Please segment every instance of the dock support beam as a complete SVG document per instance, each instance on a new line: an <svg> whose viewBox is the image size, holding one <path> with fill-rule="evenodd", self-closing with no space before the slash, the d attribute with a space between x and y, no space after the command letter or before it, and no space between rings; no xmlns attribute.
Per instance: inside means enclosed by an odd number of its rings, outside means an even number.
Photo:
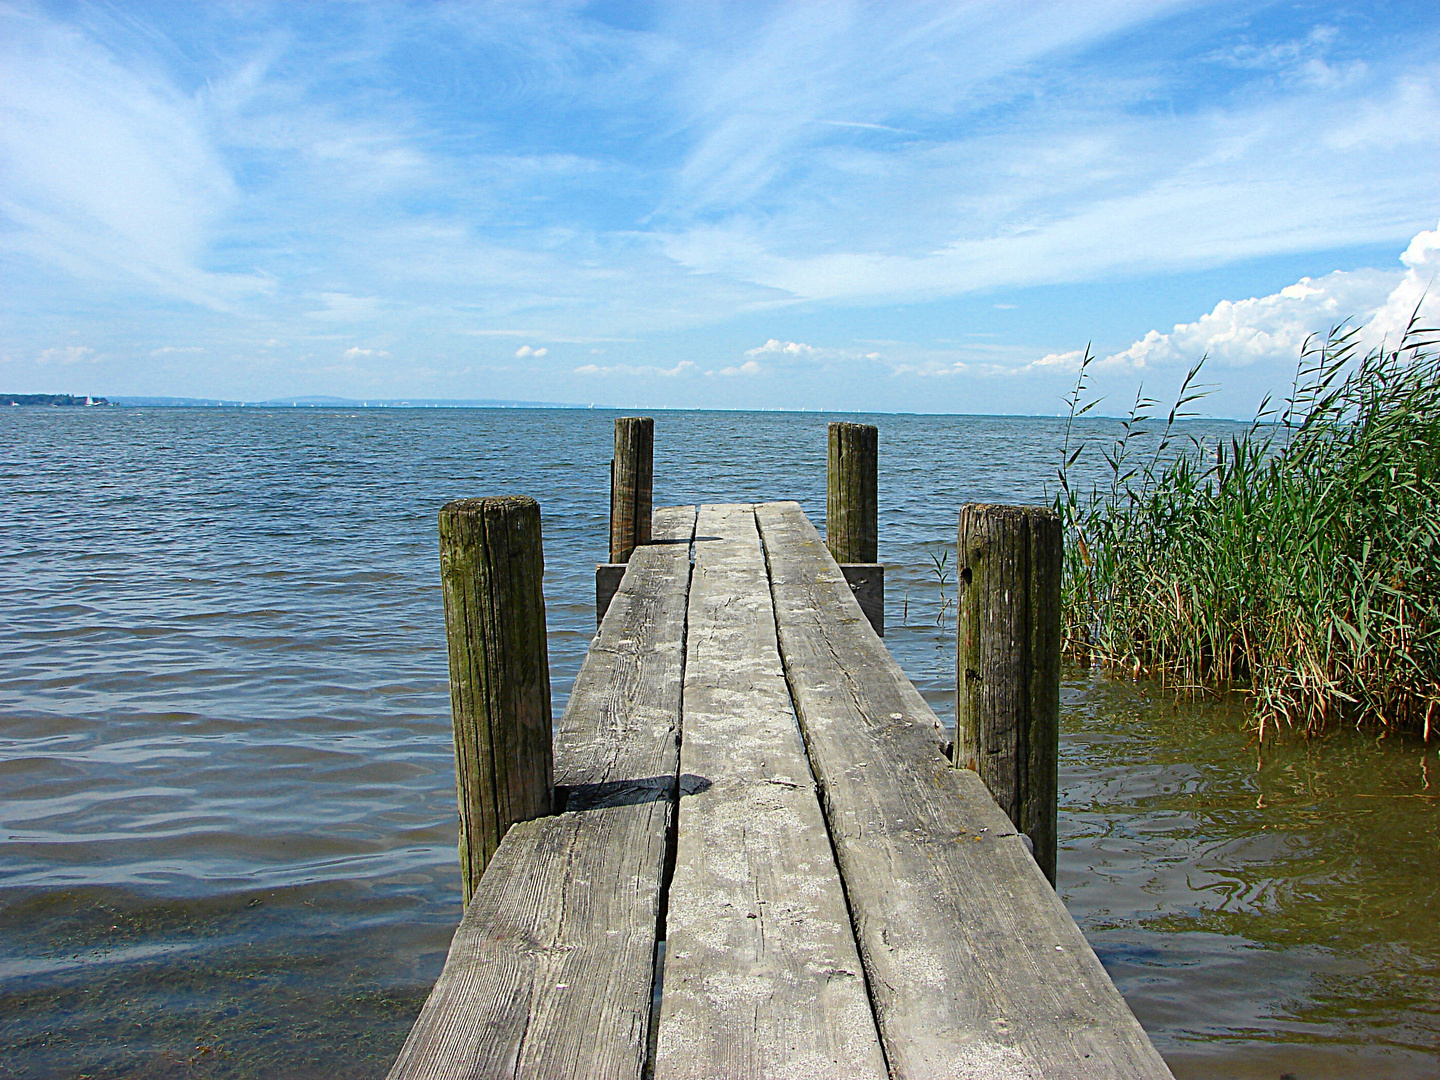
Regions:
<svg viewBox="0 0 1440 1080"><path fill-rule="evenodd" d="M880 637L884 637L884 566L877 563L847 563L840 566L842 574L872 627Z"/></svg>
<svg viewBox="0 0 1440 1080"><path fill-rule="evenodd" d="M444 505L439 515L442 590L446 624L460 824L459 848L464 900L467 906L493 853L511 824L551 813L553 775L552 718L544 600L542 590L543 563L540 510L535 500L525 497L461 499Z"/></svg>
<svg viewBox="0 0 1440 1080"><path fill-rule="evenodd" d="M597 628L602 624L609 606L622 581L627 563L603 563L596 566L596 622Z"/></svg>
<svg viewBox="0 0 1440 1080"><path fill-rule="evenodd" d="M1055 882L1059 717L1060 598L1062 535L1060 519L1046 508L967 504L960 511L958 534L957 696L954 765L976 771L1017 829L1031 839L1035 859L1053 886Z"/></svg>
<svg viewBox="0 0 1440 1080"><path fill-rule="evenodd" d="M832 421L828 428L826 542L832 555L840 565L865 614L878 635L884 636L884 567L878 564L878 428L873 425Z"/></svg>

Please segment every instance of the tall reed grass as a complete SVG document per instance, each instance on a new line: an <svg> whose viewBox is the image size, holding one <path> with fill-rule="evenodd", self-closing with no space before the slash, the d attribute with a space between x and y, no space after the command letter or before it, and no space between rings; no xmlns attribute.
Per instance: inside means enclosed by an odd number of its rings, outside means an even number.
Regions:
<svg viewBox="0 0 1440 1080"><path fill-rule="evenodd" d="M1341 327L1305 345L1290 396L1278 412L1265 403L1242 433L1214 443L1180 433L1201 390L1201 363L1192 368L1162 424L1151 401L1139 395L1115 442L1103 447L1106 480L1077 491L1076 464L1091 446L1074 422L1097 404L1088 391L1091 357L1088 351L1072 395L1056 503L1068 529L1064 599L1066 647L1071 653L1138 676L1143 673L1180 689L1242 690L1251 694L1261 735L1274 723L1314 730L1338 720L1424 730L1440 729L1440 356L1435 335L1412 322L1399 345L1361 354L1358 329Z"/></svg>

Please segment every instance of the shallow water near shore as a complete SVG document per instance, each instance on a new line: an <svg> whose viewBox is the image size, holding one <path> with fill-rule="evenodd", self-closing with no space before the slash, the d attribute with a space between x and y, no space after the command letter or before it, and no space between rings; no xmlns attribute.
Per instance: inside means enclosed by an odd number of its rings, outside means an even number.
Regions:
<svg viewBox="0 0 1440 1080"><path fill-rule="evenodd" d="M597 410L9 410L0 413L0 865L0 1077L383 1077L439 968L459 913L453 778L435 531L438 505L461 495L531 493L544 512L547 606L557 713L593 631L593 564L604 557L612 412ZM1440 762L1419 741L1351 732L1255 745L1233 703L1180 703L1152 689L1069 669L1064 682L1060 893L1179 1077L1440 1077L1440 894ZM887 565L888 645L943 719L953 715L953 616L929 557L954 543L955 511L963 501L1040 501L1055 462L1059 420L879 415L882 561ZM656 413L656 503L793 498L823 524L826 420L823 414Z"/></svg>

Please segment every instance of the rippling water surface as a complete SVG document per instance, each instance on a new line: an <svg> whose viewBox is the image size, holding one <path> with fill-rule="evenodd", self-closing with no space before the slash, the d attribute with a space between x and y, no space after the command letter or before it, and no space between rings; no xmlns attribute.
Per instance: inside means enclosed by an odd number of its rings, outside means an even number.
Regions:
<svg viewBox="0 0 1440 1080"><path fill-rule="evenodd" d="M593 630L593 563L604 558L612 412L556 410L361 410L6 409L0 415L0 1077L382 1077L440 967L461 900L434 513L449 497L516 492L536 496L544 514L547 604L557 715ZM1435 758L1420 743L1340 732L1324 740L1255 747L1227 706L1182 706L1137 687L1070 671L1065 683L1060 892L1179 1076L1411 1077L1440 1075L1440 912ZM881 416L881 559L887 563L888 645L943 718L952 716L953 627L930 556L953 544L955 510L965 500L1038 501L1055 462L1059 422L1041 419ZM812 414L658 413L656 504L794 497L823 524L826 417Z"/></svg>

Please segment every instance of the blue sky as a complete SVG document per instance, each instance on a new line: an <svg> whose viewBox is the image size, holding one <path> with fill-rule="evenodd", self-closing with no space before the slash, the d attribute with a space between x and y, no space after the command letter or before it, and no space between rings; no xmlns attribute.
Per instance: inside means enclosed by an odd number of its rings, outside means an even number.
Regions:
<svg viewBox="0 0 1440 1080"><path fill-rule="evenodd" d="M1440 8L1431 3L825 3L800 4L0 3L0 391L268 398L289 395L544 399L637 408L718 407L1055 414L1088 341L1100 357L1096 384L1118 404L1140 383L1162 397L1199 354L1210 353L1208 413L1246 416L1265 392L1285 389L1305 335L1351 317L1378 343L1421 301L1440 315L1440 184Z"/></svg>

